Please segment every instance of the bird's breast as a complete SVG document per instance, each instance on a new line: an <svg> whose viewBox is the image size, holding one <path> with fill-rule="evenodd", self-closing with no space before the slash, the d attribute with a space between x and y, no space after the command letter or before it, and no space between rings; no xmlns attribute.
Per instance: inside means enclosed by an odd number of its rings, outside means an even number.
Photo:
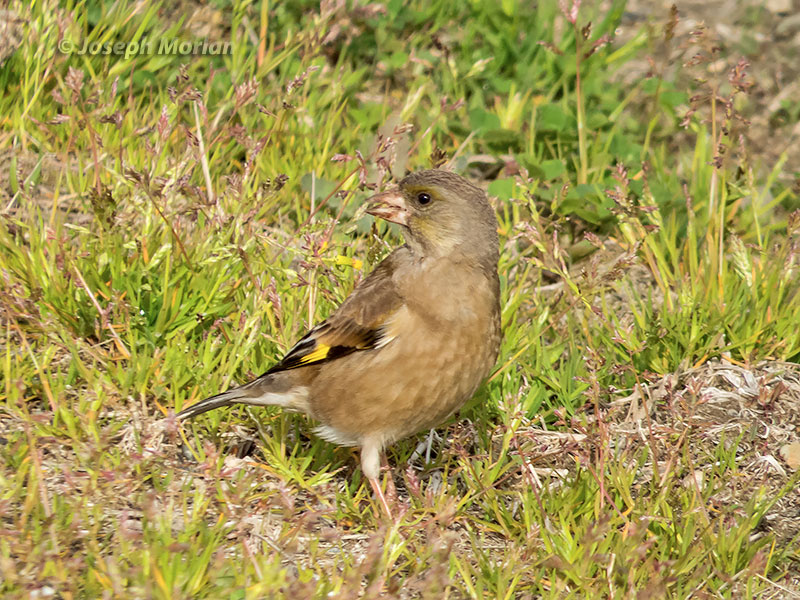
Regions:
<svg viewBox="0 0 800 600"><path fill-rule="evenodd" d="M383 343L378 348L349 355L323 365L313 383L309 399L312 415L320 421L331 439L338 438L356 443L364 437L378 435L387 443L441 423L471 397L496 360L500 338L499 306L492 282L475 278L471 283L459 281L458 285L441 286L442 281L430 282L425 290L417 288L414 295L404 294L404 303L387 321ZM439 273L443 279L451 276L446 273Z"/></svg>

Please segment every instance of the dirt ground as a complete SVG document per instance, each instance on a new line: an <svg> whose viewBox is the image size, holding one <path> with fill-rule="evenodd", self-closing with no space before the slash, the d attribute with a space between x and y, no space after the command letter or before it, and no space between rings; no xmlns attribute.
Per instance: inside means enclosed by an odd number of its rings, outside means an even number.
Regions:
<svg viewBox="0 0 800 600"><path fill-rule="evenodd" d="M768 172L784 154L787 161L783 169L786 177L793 180L796 189L800 189L800 153L796 150L800 139L800 25L800 0L710 0L706 1L684 0L629 0L618 34L619 43L629 39L646 23L650 23L653 40L662 39L672 5L677 6L679 19L670 56L659 55L659 43L654 42L652 58L660 65L668 62L667 72L673 70L679 90L691 84L687 70L683 66L693 54L686 46L689 34L703 24L717 41L720 50L716 68L724 81L727 70L743 56L749 63L748 73L754 84L741 110L751 123L747 134L748 149L753 165L759 173ZM651 69L651 63L646 58L628 62L619 76L631 83L638 81Z"/></svg>

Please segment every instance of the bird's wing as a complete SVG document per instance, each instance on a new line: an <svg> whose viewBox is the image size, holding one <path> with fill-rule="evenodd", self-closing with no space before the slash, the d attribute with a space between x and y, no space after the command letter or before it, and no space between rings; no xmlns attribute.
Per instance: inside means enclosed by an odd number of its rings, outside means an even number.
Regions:
<svg viewBox="0 0 800 600"><path fill-rule="evenodd" d="M311 330L291 348L284 358L269 370L267 374L318 364L359 351L374 349L391 341L388 325L392 317L404 302L392 279L392 275L400 262L407 258L407 248L401 247L393 252L363 281L328 319Z"/></svg>
<svg viewBox="0 0 800 600"><path fill-rule="evenodd" d="M354 352L368 350L387 344L393 339L390 327L392 317L403 305L403 300L393 280L392 276L398 266L408 259L408 249L402 246L390 254L350 295L328 319L310 331L287 353L285 357L268 371L251 382L205 399L182 410L176 417L180 419L192 418L209 410L237 403L257 405L276 405L298 408L304 402L303 398L298 399L295 388L303 381L303 372L295 370L301 367L317 365Z"/></svg>

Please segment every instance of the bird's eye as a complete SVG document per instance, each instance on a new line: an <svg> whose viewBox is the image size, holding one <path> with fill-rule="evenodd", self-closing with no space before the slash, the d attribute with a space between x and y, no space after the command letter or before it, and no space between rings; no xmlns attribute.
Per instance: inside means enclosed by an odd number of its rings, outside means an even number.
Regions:
<svg viewBox="0 0 800 600"><path fill-rule="evenodd" d="M426 193L420 193L417 197L417 201L418 201L420 205L426 205L430 203L432 199L430 195Z"/></svg>

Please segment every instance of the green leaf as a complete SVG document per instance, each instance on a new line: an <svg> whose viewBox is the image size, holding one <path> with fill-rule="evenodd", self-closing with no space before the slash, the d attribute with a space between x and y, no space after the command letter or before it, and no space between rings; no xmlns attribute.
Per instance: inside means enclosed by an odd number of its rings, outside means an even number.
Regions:
<svg viewBox="0 0 800 600"><path fill-rule="evenodd" d="M564 161L559 159L553 159L549 160L546 160L538 165L541 170L544 179L549 180L553 180L558 178L566 172L566 167Z"/></svg>
<svg viewBox="0 0 800 600"><path fill-rule="evenodd" d="M477 132L480 131L490 129L499 129L501 124L498 116L481 108L476 108L469 111L469 120L471 128Z"/></svg>
<svg viewBox="0 0 800 600"><path fill-rule="evenodd" d="M520 132L501 128L487 130L482 137L484 141L491 147L496 150L501 152L510 151L521 149L523 142Z"/></svg>
<svg viewBox="0 0 800 600"><path fill-rule="evenodd" d="M562 131L566 128L568 121L568 115L564 113L560 106L553 104L547 104L539 108L538 113L538 122L539 128L548 131L554 131L558 132Z"/></svg>
<svg viewBox="0 0 800 600"><path fill-rule="evenodd" d="M402 67L408 63L409 57L408 53L402 52L395 52L390 55L388 61L389 65L394 68L398 69Z"/></svg>
<svg viewBox="0 0 800 600"><path fill-rule="evenodd" d="M507 200L512 198L515 187L515 182L514 178L505 178L503 179L498 179L491 182L488 187L488 194L491 196L495 196L501 200Z"/></svg>

